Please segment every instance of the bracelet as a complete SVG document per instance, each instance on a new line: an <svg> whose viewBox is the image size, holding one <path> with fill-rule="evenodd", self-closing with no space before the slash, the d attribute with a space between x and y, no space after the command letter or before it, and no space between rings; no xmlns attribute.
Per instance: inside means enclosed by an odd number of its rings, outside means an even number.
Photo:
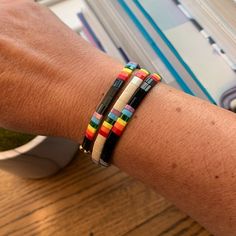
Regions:
<svg viewBox="0 0 236 236"><path fill-rule="evenodd" d="M102 124L100 128L97 136L93 146L92 155L92 160L97 164L99 164L100 157L103 149L103 147L110 132L114 124L117 120L119 116L120 116L123 109L128 102L132 96L142 83L146 77L150 74L147 70L143 69L141 69L135 73L134 76L120 96L107 116L105 120Z"/></svg>
<svg viewBox="0 0 236 236"><path fill-rule="evenodd" d="M133 95L127 104L122 111L120 116L115 123L110 132L103 147L99 163L101 165L106 167L109 166L110 161L115 147L127 124L142 101L147 94L157 83L161 81L161 76L158 74L152 74L149 76L144 80L139 88Z"/></svg>
<svg viewBox="0 0 236 236"><path fill-rule="evenodd" d="M83 141L81 145L80 146L80 150L84 152L85 153L90 153L91 147L97 131L104 115L107 111L109 107L114 100L116 96L123 86L125 82L129 79L135 69L139 68L138 64L133 62L129 62L118 75L113 84L106 94L94 113L87 127Z"/></svg>

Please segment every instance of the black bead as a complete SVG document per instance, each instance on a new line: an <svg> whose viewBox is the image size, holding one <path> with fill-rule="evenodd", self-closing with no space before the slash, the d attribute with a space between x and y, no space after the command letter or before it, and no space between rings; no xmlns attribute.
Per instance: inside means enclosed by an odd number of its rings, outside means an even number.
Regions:
<svg viewBox="0 0 236 236"><path fill-rule="evenodd" d="M91 149L92 141L90 140L85 136L83 141L82 146L85 151L90 151Z"/></svg>
<svg viewBox="0 0 236 236"><path fill-rule="evenodd" d="M124 80L118 78L114 81L113 85L114 87L119 88L124 84Z"/></svg>
<svg viewBox="0 0 236 236"><path fill-rule="evenodd" d="M111 132L108 137L102 151L101 158L102 161L109 164L111 160L110 160L114 151L114 149L119 139L119 136L112 132Z"/></svg>
<svg viewBox="0 0 236 236"><path fill-rule="evenodd" d="M140 88L134 95L130 100L128 104L129 105L135 109L137 108L147 93L145 92L146 91Z"/></svg>
<svg viewBox="0 0 236 236"><path fill-rule="evenodd" d="M152 87L157 84L157 81L152 78L153 77L149 77L143 82L146 83L152 86Z"/></svg>
<svg viewBox="0 0 236 236"><path fill-rule="evenodd" d="M100 114L104 114L106 110L106 108L105 104L101 103L97 109L96 108L96 112Z"/></svg>

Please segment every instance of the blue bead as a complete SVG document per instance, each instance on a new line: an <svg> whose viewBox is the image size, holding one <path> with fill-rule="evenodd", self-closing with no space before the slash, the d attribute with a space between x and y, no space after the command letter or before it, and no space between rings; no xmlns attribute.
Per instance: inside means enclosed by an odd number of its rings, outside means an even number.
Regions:
<svg viewBox="0 0 236 236"><path fill-rule="evenodd" d="M111 111L108 115L108 117L115 121L116 121L118 117L113 113Z"/></svg>
<svg viewBox="0 0 236 236"><path fill-rule="evenodd" d="M122 110L122 114L124 114L130 118L133 114L131 113L133 112L128 111L130 110L124 109Z"/></svg>
<svg viewBox="0 0 236 236"><path fill-rule="evenodd" d="M132 70L136 69L136 66L135 65L131 65L128 67Z"/></svg>
<svg viewBox="0 0 236 236"><path fill-rule="evenodd" d="M129 62L130 63L126 63L128 64L124 67L128 68L132 70L136 69L138 66L138 64L137 63Z"/></svg>
<svg viewBox="0 0 236 236"><path fill-rule="evenodd" d="M95 117L93 116L91 120L96 124L99 125L100 124L100 120L99 120Z"/></svg>

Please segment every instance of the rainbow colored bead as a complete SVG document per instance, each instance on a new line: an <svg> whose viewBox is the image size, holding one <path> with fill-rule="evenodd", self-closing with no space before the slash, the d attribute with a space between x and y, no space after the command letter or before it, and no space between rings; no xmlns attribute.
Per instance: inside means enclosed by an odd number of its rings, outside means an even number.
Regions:
<svg viewBox="0 0 236 236"><path fill-rule="evenodd" d="M93 147L92 155L92 159L95 163L99 163L99 162L103 147L109 134L111 130L117 133L117 134L121 134L122 130L123 130L123 126L125 126L125 122L124 122L119 118L123 109L136 90L137 90L142 83L145 78L149 75L148 71L144 69L141 69L136 72L130 82L120 96L107 116L100 129L99 130L98 134ZM125 112L129 115L130 115L130 111L129 110L125 110ZM124 71L129 72L125 68ZM110 124L109 126L107 125Z"/></svg>
<svg viewBox="0 0 236 236"><path fill-rule="evenodd" d="M80 146L80 150L84 152L84 153L88 153L91 151L91 147L95 138L97 131L105 113L106 113L118 93L122 88L124 84L130 77L135 69L139 68L139 64L132 62L130 62L126 64L126 65L118 75L116 79L113 83L113 84L106 94L94 113L88 125L86 130L85 135L83 142ZM102 129L101 133L104 135L106 134L108 128L106 127Z"/></svg>
<svg viewBox="0 0 236 236"><path fill-rule="evenodd" d="M105 143L103 146L102 152L99 160L101 165L106 166L108 166L114 149L117 142L124 131L128 123L132 117L135 111L141 103L142 101L148 93L155 85L161 81L161 76L155 73L150 75L146 78L135 92L128 102L122 110L120 116L116 121L113 126L108 136L106 134L106 138Z"/></svg>

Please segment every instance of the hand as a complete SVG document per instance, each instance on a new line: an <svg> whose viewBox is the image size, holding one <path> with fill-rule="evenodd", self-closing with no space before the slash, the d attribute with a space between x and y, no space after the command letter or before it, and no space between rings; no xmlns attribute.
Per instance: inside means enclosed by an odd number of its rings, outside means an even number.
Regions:
<svg viewBox="0 0 236 236"><path fill-rule="evenodd" d="M101 94L108 88L104 79L107 75L113 79L115 78L113 74L120 70L120 65L116 62L92 47L66 26L51 12L46 8L28 0L0 0L0 110L0 126L7 128L31 133L67 136L73 138L77 135L74 130L81 128L74 125L81 123L84 129L89 116L102 95L96 93L95 97L91 97L91 91L98 89L102 89ZM113 66L114 71L108 70L108 64ZM104 85L100 84L104 81ZM94 88L91 87L92 83Z"/></svg>

